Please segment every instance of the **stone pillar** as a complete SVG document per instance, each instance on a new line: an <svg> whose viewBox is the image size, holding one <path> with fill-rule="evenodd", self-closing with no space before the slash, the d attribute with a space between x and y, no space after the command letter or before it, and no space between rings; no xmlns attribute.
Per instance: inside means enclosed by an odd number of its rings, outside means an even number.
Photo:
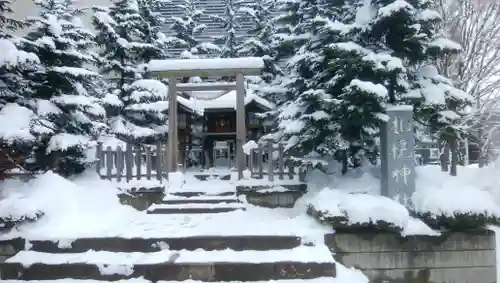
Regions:
<svg viewBox="0 0 500 283"><path fill-rule="evenodd" d="M168 137L168 151L167 153L168 159L166 163L167 169L166 167L167 177L169 172L176 172L177 168L177 149L178 145L177 114L177 104L176 81L176 77L169 77L168 99L169 103L168 116L169 120Z"/></svg>
<svg viewBox="0 0 500 283"><path fill-rule="evenodd" d="M415 190L415 182L416 176L414 162L414 158L415 152L414 148L413 123L413 110L411 106L405 105L400 106L388 106L386 114L389 118L388 122L382 126L381 133L381 191L382 195L397 200L404 205L409 205L411 195Z"/></svg>
<svg viewBox="0 0 500 283"><path fill-rule="evenodd" d="M245 155L242 147L246 142L246 134L245 111L245 102L244 104L245 93L244 78L243 74L237 74L236 79L236 128L236 162L238 173L238 178L239 180L243 179L243 172L245 169Z"/></svg>

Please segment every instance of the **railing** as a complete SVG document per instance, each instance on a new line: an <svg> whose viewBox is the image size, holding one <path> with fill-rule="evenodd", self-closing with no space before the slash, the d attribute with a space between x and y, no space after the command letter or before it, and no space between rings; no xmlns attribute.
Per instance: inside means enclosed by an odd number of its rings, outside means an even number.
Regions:
<svg viewBox="0 0 500 283"><path fill-rule="evenodd" d="M125 149L118 146L115 148L110 147L104 148L100 142L95 153L98 160L96 169L101 178L110 180L115 179L119 182L123 180L129 181L133 179L156 179L160 181L167 177L165 162L167 159L166 143L159 142L155 145L140 145L126 144ZM257 148L251 149L246 157L247 168L251 173L252 178L263 179L267 176L268 181L274 181L276 176L280 180L298 178L297 173L297 164L290 159L286 158L283 145L269 141L269 142L258 144ZM184 171L190 170L185 165L179 165L179 170ZM228 174L232 171L227 165ZM203 172L200 174L206 174L211 172Z"/></svg>

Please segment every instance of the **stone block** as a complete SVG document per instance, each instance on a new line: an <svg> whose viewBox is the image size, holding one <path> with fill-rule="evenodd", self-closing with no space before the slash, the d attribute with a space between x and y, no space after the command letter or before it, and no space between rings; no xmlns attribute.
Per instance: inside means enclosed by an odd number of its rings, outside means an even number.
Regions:
<svg viewBox="0 0 500 283"><path fill-rule="evenodd" d="M496 283L496 272L494 267L472 267L470 268L447 268L425 269L409 269L369 270L361 270L365 275L371 279L369 283L380 283L384 282L395 283Z"/></svg>
<svg viewBox="0 0 500 283"><path fill-rule="evenodd" d="M351 253L335 253L335 257L337 261L347 266L351 266L358 267L362 269L402 269L451 268L465 268L474 266L491 267L495 267L495 251L491 250L471 250L469 251L417 251L395 252Z"/></svg>
<svg viewBox="0 0 500 283"><path fill-rule="evenodd" d="M54 280L66 278L79 279L87 279L109 281L116 281L122 279L143 277L148 280L154 281L165 280L172 281L197 280L209 282L218 281L261 281L287 279L307 279L328 276L332 278L335 274L335 265L328 263L314 263L281 262L277 263L192 263L180 264L170 263L139 265L133 266L133 272L125 274L101 273L99 266L87 264L63 264L57 265L35 264L25 268L20 264L6 263L0 264L0 273L3 280L9 279L28 280Z"/></svg>
<svg viewBox="0 0 500 283"><path fill-rule="evenodd" d="M201 236L178 238L150 238L146 239L140 238L81 238L73 241L65 247L59 247L58 241L31 241L31 250L36 251L50 253L78 253L85 252L89 250L119 252L153 252L161 250L165 245L171 250L192 250L201 249L210 251L213 250L233 249L238 251L243 250L268 250L291 249L300 245L301 241L300 237L290 236L243 236Z"/></svg>
<svg viewBox="0 0 500 283"><path fill-rule="evenodd" d="M445 251L468 250L490 250L495 249L495 242L494 233L485 231L484 232L464 233L457 233L445 232L440 236L416 236L402 237L394 233L345 233L329 234L325 236L325 241L327 245L337 252L344 252L348 253L359 252L377 252L400 251Z"/></svg>

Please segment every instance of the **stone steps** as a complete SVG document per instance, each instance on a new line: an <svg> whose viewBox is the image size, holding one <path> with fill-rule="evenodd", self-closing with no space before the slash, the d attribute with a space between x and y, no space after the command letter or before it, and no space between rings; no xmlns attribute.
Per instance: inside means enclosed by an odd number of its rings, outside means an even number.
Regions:
<svg viewBox="0 0 500 283"><path fill-rule="evenodd" d="M19 263L3 263L1 269L2 280L10 279L27 280L53 280L69 278L113 281L141 277L152 281L169 280L173 281L196 280L211 282L216 281L258 281L301 278L308 279L335 275L335 265L330 263L277 262L273 263L222 263L194 263L180 264L172 263L138 264L131 266L85 264L87 263L55 264L46 264L38 263L26 267Z"/></svg>
<svg viewBox="0 0 500 283"><path fill-rule="evenodd" d="M306 279L291 279L277 280L273 283L332 283L332 277L318 277L320 278ZM33 281L29 281L33 283L102 283L100 282L110 283L110 281L90 280L72 279L68 278L63 280L53 280ZM153 283L153 281L147 280L143 278L130 278L112 282L119 283ZM27 281L19 280L3 280L2 283L26 283ZM188 280L183 283L205 283L205 281L193 280ZM178 283L178 281L168 281L161 280L156 283ZM241 283L245 281L226 281L221 283ZM264 281L253 281L253 283L270 283L266 280Z"/></svg>
<svg viewBox="0 0 500 283"><path fill-rule="evenodd" d="M169 193L170 195L182 197L189 197L208 196L234 196L236 195L236 191L233 191L221 192L211 195L213 194L207 194L207 192L200 191L198 192L192 191L194 192L173 192Z"/></svg>
<svg viewBox="0 0 500 283"><path fill-rule="evenodd" d="M301 239L293 236L244 236L224 237L220 236L216 239L212 238L208 247L218 248L211 251L199 249L204 245L196 241L202 241L203 237L194 237L189 240L184 239L176 243L170 239L151 244L153 240L125 239L80 239L73 241L32 241L23 245L31 250L23 250L0 265L0 275L2 280L53 280L69 278L112 281L142 277L150 281L169 280L173 281L196 280L209 282L218 281L257 281L289 279L308 279L335 276L335 264L328 248L323 245L319 247L301 245ZM119 241L123 243L143 243L140 246L147 250L148 245L157 250L148 252L127 252L126 247L118 252L103 251L99 249L120 249ZM239 247L240 251L228 249L231 245ZM104 246L111 241L116 245ZM281 245L279 250L272 245ZM210 242L206 238L204 243ZM127 250L140 250L136 248Z"/></svg>
<svg viewBox="0 0 500 283"><path fill-rule="evenodd" d="M221 213L239 210L245 210L244 204L241 203L236 196L235 192L229 192L217 195L208 195L204 193L194 192L179 194L169 194L163 199L162 204L155 204L148 208L147 213L152 214L192 214L215 213Z"/></svg>
<svg viewBox="0 0 500 283"><path fill-rule="evenodd" d="M162 203L165 204L175 204L194 203L203 203L208 204L227 203L239 203L241 202L237 199L227 199L223 200L213 199L188 199L184 200L180 199L173 199L169 200L163 200Z"/></svg>
<svg viewBox="0 0 500 283"><path fill-rule="evenodd" d="M222 196L218 195L202 195L187 197L175 195L167 194L164 198L162 204L173 204L204 203L208 204L229 203L240 203L240 201L235 194L233 195Z"/></svg>
<svg viewBox="0 0 500 283"><path fill-rule="evenodd" d="M74 240L62 240L58 241L44 240L26 241L23 239L17 239L6 241L10 245L12 250L24 250L26 246L32 251L51 253L81 253L89 250L119 252L155 252L167 248L171 250L195 250L200 249L208 251L216 250L231 249L236 251L249 250L261 251L268 250L279 250L297 248L301 243L301 238L294 236L246 235L241 236L198 236L178 238L121 238L117 237L99 238L82 238Z"/></svg>
<svg viewBox="0 0 500 283"><path fill-rule="evenodd" d="M180 204L154 204L148 208L147 213L152 214L196 214L213 213L217 213L230 212L238 210L245 210L244 204L238 203L182 203Z"/></svg>

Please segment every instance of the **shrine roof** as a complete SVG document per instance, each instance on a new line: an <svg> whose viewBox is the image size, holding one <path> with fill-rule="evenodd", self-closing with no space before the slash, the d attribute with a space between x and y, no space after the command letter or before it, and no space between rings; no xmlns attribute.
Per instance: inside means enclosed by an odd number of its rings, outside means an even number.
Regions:
<svg viewBox="0 0 500 283"><path fill-rule="evenodd" d="M216 91L202 91L187 93L191 97L187 98L178 95L178 103L184 107L199 115L203 115L206 110L227 109L236 109L236 90L226 92ZM275 108L274 104L253 92L247 89L244 101L246 106L253 102L260 106L265 110L270 110ZM213 99L209 98L217 97Z"/></svg>

